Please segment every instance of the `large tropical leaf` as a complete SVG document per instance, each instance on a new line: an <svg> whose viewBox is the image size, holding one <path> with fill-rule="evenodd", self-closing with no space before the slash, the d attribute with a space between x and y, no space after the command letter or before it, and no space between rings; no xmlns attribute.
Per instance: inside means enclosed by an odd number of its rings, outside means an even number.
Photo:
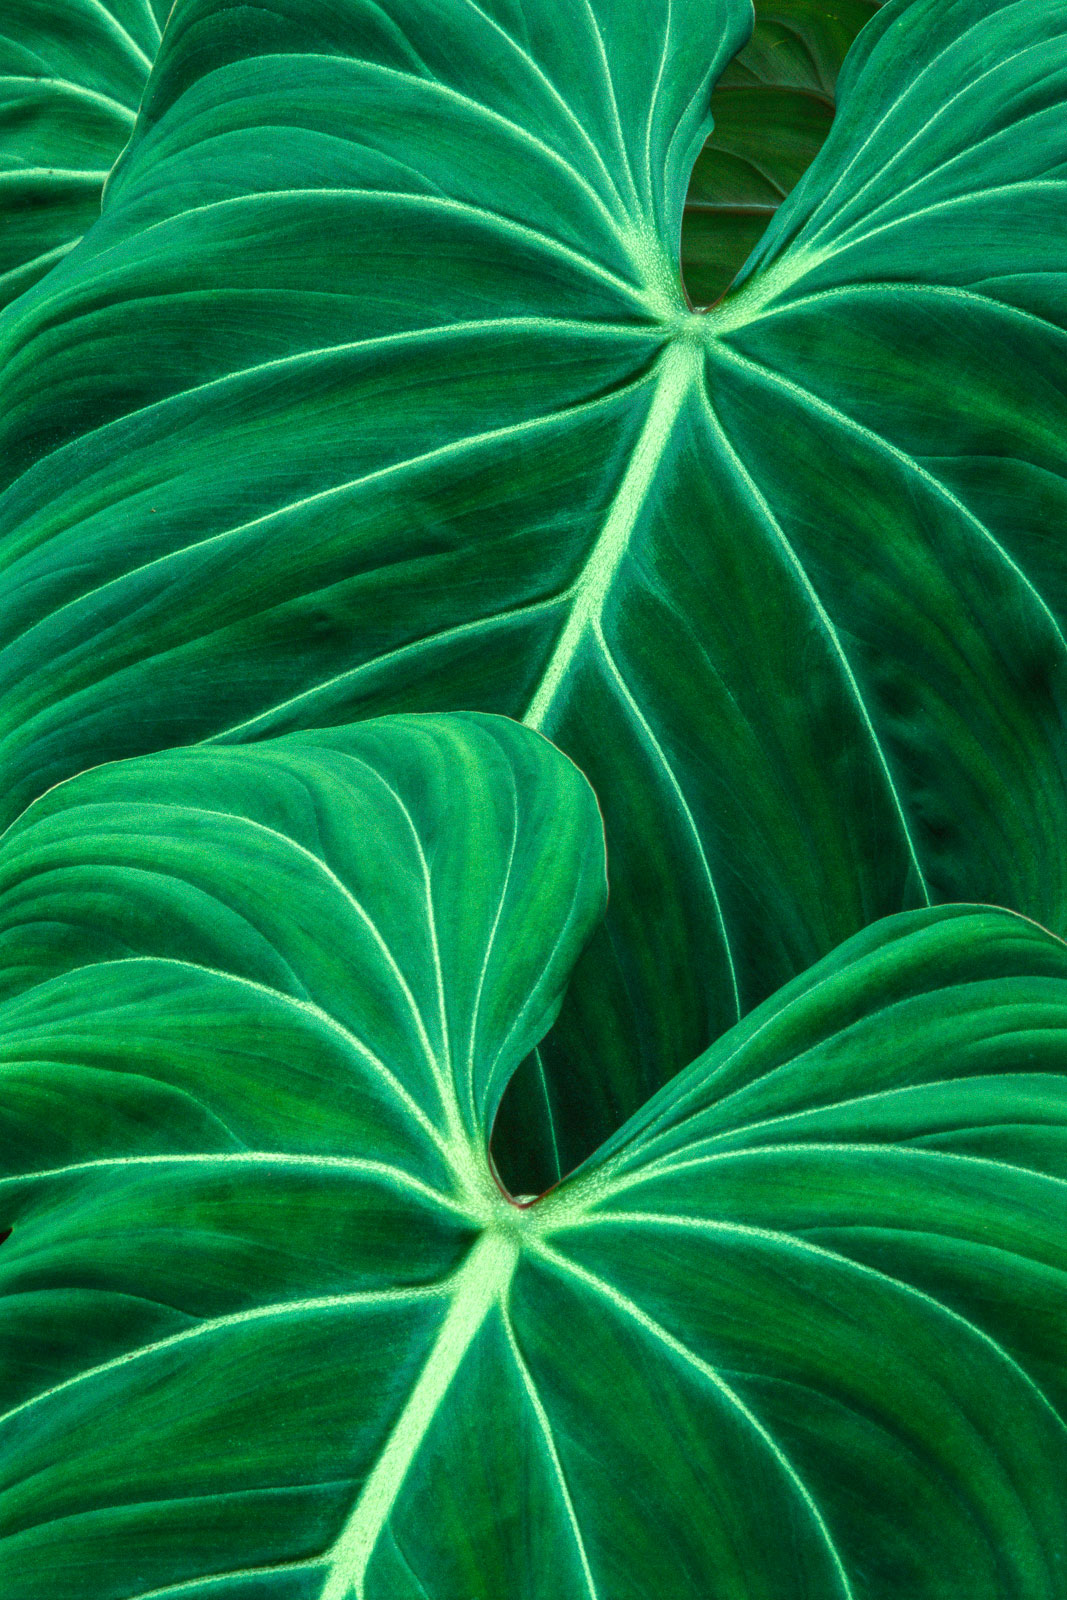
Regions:
<svg viewBox="0 0 1067 1600"><path fill-rule="evenodd" d="M165 7L156 0L2 0L0 7L0 307L19 294L71 250L98 215L105 180L130 135L160 33Z"/></svg>
<svg viewBox="0 0 1067 1600"><path fill-rule="evenodd" d="M834 116L836 79L849 47L883 0L756 0L753 38L721 74L711 101L714 126L696 162L689 185L682 227L682 270L687 291L693 303L704 306L718 299L729 286L781 203L822 147Z"/></svg>
<svg viewBox="0 0 1067 1600"><path fill-rule="evenodd" d="M70 250L97 216L105 179L127 140L160 37L164 8L145 0L110 8L93 0L52 5L6 0L0 7L0 205L4 254L0 259L0 305L21 292ZM696 302L710 302L727 287L779 204L819 150L832 120L835 79L848 47L881 0L759 0L753 38L722 74L712 99L714 130L699 156L690 183L683 222L682 265L688 291Z"/></svg>
<svg viewBox="0 0 1067 1600"><path fill-rule="evenodd" d="M961 907L911 913L868 930L751 1016L656 1097L581 1173L535 1204L518 1207L497 1189L486 1152L489 1128L504 1079L549 1023L571 964L603 901L603 841L592 796L574 769L537 736L502 720L411 718L234 750L147 757L72 780L31 809L0 846L4 1100L0 1324L8 1348L0 1424L0 1591L14 1600L902 1600L1061 1600L1067 1464L1067 947L1009 913Z"/></svg>
<svg viewBox="0 0 1067 1600"><path fill-rule="evenodd" d="M894 0L867 26L850 55L829 142L773 222L744 286L704 318L686 310L676 256L686 180L706 131L710 84L747 35L749 0L392 0L288 1L267 11L210 0L183 0L171 15L137 128L89 237L0 321L3 455L0 745L11 814L54 781L105 759L207 738L239 741L401 709L501 710L549 733L591 777L607 821L614 876L609 920L582 965L544 1064L556 1105L564 1170L750 1006L869 921L926 899L989 899L1067 928L1067 777L1063 727L1063 415L1067 4L1062 0Z"/></svg>

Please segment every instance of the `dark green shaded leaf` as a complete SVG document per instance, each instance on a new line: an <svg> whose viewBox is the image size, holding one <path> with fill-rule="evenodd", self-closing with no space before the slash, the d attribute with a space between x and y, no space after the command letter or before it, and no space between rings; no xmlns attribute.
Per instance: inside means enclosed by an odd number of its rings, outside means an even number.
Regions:
<svg viewBox="0 0 1067 1600"><path fill-rule="evenodd" d="M916 912L870 928L762 1007L667 1087L580 1172L537 1203L519 1208L496 1188L487 1154L488 1123L504 1077L545 1028L603 895L602 837L591 793L573 768L537 736L503 720L401 718L231 750L143 758L74 779L34 806L0 845L5 1113L0 1327L21 1358L7 1365L0 1429L0 1588L21 1600L535 1600L947 1600L1059 1600L1067 1521L1061 1486L1067 1466L1067 946L1009 912L962 907ZM32 1104L36 1143L23 1144L18 1117Z"/></svg>
<svg viewBox="0 0 1067 1600"><path fill-rule="evenodd" d="M165 12L154 0L4 0L0 8L0 307L25 290L67 254L98 216L104 182L133 130L136 112L159 40Z"/></svg>
<svg viewBox="0 0 1067 1600"><path fill-rule="evenodd" d="M398 710L500 710L546 732L586 771L603 807L613 859L612 905L543 1058L565 1170L750 1006L874 918L932 899L991 900L1067 929L1063 572L1063 399L1067 5L919 0L879 11L848 58L829 142L774 220L744 285L704 318L688 313L676 263L685 181L706 132L710 84L746 37L748 0L542 4L350 0L326 10L290 0L266 13L210 0L185 0L172 15L138 128L88 239L0 322L3 460L0 745L12 813L55 780L112 757L199 740L241 741Z"/></svg>
<svg viewBox="0 0 1067 1600"><path fill-rule="evenodd" d="M711 100L714 128L696 161L687 196L682 235L682 269L688 295L696 305L707 305L721 298L780 205L822 147L834 116L836 78L849 47L883 0L757 0L755 29L751 40L723 72Z"/></svg>

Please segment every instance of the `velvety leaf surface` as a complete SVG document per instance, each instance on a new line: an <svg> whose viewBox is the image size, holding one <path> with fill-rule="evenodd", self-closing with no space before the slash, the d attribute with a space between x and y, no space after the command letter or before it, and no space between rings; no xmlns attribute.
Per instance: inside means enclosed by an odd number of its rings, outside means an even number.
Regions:
<svg viewBox="0 0 1067 1600"><path fill-rule="evenodd" d="M0 1589L15 1598L136 1594L190 1574L321 1553L378 1456L449 1308L447 1289L489 1203L502 1204L485 1156L492 1116L506 1077L551 1023L572 963L604 906L604 836L589 785L547 741L501 718L400 718L243 749L155 756L98 770L53 791L6 834L0 852L3 1220L15 1229L0 1251L5 1403Z"/></svg>
<svg viewBox="0 0 1067 1600"><path fill-rule="evenodd" d="M603 838L590 790L559 752L511 722L473 717L394 719L237 749L141 758L70 781L33 807L0 844L5 1102L0 1327L6 1350L0 1430L0 1589L14 1600L546 1600L901 1600L1059 1600L1067 1535L1067 1368L1067 946L1009 912L964 907L915 912L870 928L762 1007L657 1095L583 1170L535 1204L518 1207L495 1186L486 1148L501 1083L551 1021L566 975L603 904Z"/></svg>
<svg viewBox="0 0 1067 1600"><path fill-rule="evenodd" d="M130 136L167 8L156 0L4 0L0 7L0 307L31 285L70 250L99 215L102 189L110 170Z"/></svg>
<svg viewBox="0 0 1067 1600"><path fill-rule="evenodd" d="M883 0L756 0L754 36L722 73L711 100L714 127L696 161L687 194L682 233L682 271L689 298L697 305L709 305L725 292L780 205L819 151L833 122L837 73L856 36Z"/></svg>
<svg viewBox="0 0 1067 1600"><path fill-rule="evenodd" d="M612 862L612 904L543 1057L564 1171L750 1006L873 919L929 899L991 900L1067 929L1063 600L1063 397L1067 14L1065 0L892 0L865 29L839 84L840 111L822 153L780 210L741 289L703 318L687 311L676 261L684 194L715 78L746 38L748 0L492 0L492 4L281 0L270 12L208 0L181 0L149 85L138 128L87 240L2 318L0 746L12 814L53 781L106 759L198 740L241 741L398 710L500 710L548 733L591 778L606 819Z"/></svg>

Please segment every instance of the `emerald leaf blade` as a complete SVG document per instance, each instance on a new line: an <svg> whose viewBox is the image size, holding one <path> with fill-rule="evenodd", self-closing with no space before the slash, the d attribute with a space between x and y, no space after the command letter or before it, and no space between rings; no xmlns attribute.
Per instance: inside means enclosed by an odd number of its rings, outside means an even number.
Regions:
<svg viewBox="0 0 1067 1600"><path fill-rule="evenodd" d="M535 1189L575 1163L740 1015L872 920L928 901L987 899L1066 928L1064 710L1063 571L1048 530L1063 513L1060 236L1053 218L1067 21L1057 3L1033 26L1019 3L883 6L848 55L833 129L734 290L706 317L689 312L676 258L687 165L705 134L712 82L747 35L748 4L518 7L350 3L327 19L290 5L276 28L203 0L184 0L172 15L135 136L87 239L2 319L0 743L12 816L48 785L98 762L182 744L234 741L405 711L483 710L539 720L595 784L612 844L612 906L541 1059L555 1123Z"/></svg>
<svg viewBox="0 0 1067 1600"><path fill-rule="evenodd" d="M746 1600L896 1600L903 1582L922 1600L941 1600L961 1575L977 1600L1054 1600L1066 1518L1058 1488L1067 1459L1067 945L1025 918L982 906L929 907L870 926L742 1020L649 1101L602 1150L540 1198L516 1203L496 1182L487 1144L503 1083L546 1030L604 899L603 831L591 791L565 756L512 720L472 715L394 718L234 747L181 751L101 767L56 787L0 841L0 1037L4 1074L0 1336L19 1356L0 1368L0 1578L34 1600L222 1596L301 1600L541 1600L645 1600L649 1592Z"/></svg>
<svg viewBox="0 0 1067 1600"><path fill-rule="evenodd" d="M97 218L104 183L132 132L141 95L161 37L161 21L150 4L107 4L86 0L58 9L9 0L0 12L0 210L5 238L0 253L0 308L6 306L62 261Z"/></svg>

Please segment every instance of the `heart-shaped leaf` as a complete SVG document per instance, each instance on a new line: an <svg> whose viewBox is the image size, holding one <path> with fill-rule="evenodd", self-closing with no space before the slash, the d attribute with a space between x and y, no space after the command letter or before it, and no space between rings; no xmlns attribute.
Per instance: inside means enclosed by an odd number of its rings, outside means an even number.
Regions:
<svg viewBox="0 0 1067 1600"><path fill-rule="evenodd" d="M883 0L756 0L754 36L722 74L711 100L714 128L697 159L689 186L682 229L682 269L687 292L695 304L708 305L724 294L781 203L820 150L834 117L836 79L849 47Z"/></svg>
<svg viewBox="0 0 1067 1600"><path fill-rule="evenodd" d="M501 710L549 733L591 777L605 811L614 875L609 921L580 969L546 1063L566 1169L751 1005L869 921L929 898L991 900L1067 928L1063 561L1048 532L1066 516L1061 372L1067 10L1062 0L894 0L867 26L848 60L831 138L778 215L742 288L704 318L687 311L676 261L686 177L706 132L709 89L751 24L749 0L346 0L327 9L299 0L259 11L220 0L182 0L171 16L133 141L88 238L0 322L3 454L0 743L12 813L54 781L105 759L207 738L239 741L396 710Z"/></svg>
<svg viewBox="0 0 1067 1600"><path fill-rule="evenodd" d="M1059 1600L1067 1516L1061 1488L1067 1468L1067 947L1011 913L966 907L916 912L869 929L759 1010L667 1087L578 1174L536 1203L516 1206L493 1182L486 1135L504 1077L546 1026L603 897L603 841L591 792L567 761L532 733L495 718L403 718L240 749L149 757L72 779L33 808L0 845L4 1115L0 1303L7 1362L0 1432L0 1591L19 1600L244 1600L795 1600Z"/></svg>
<svg viewBox="0 0 1067 1600"><path fill-rule="evenodd" d="M22 292L65 255L98 217L104 182L129 137L160 35L164 9L150 0L4 0L0 8L0 307Z"/></svg>
<svg viewBox="0 0 1067 1600"><path fill-rule="evenodd" d="M115 5L93 0L43 6L36 0L5 0L0 7L0 213L4 226L0 279L0 306L21 293L68 252L97 218L104 181L129 137L165 19L150 0ZM737 273L774 211L820 148L832 119L834 83L845 52L882 0L837 0L831 11L824 0L759 0L753 38L724 72L711 102L715 129L698 158L687 196L682 237L683 274L692 299L704 304L718 297Z"/></svg>

